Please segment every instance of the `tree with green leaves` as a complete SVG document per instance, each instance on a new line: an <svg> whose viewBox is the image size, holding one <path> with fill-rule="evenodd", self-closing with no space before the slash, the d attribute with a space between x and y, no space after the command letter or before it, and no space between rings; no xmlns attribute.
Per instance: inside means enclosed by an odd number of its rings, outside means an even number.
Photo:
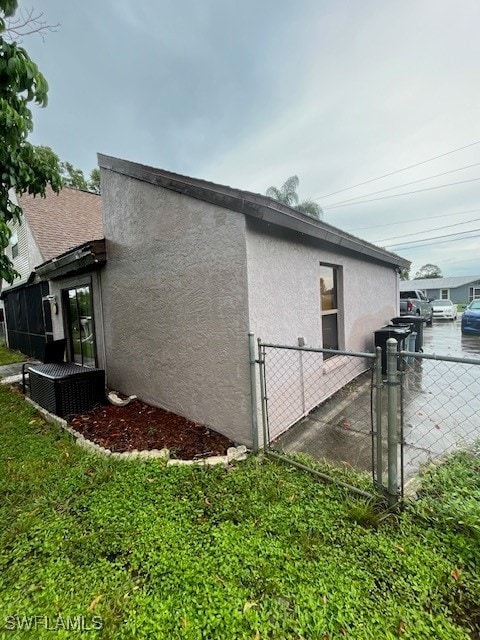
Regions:
<svg viewBox="0 0 480 640"><path fill-rule="evenodd" d="M100 172L98 168L92 170L89 178L86 178L82 170L74 167L70 162L65 161L60 164L62 181L63 186L66 186L81 190L90 191L99 194L100 192Z"/></svg>
<svg viewBox="0 0 480 640"><path fill-rule="evenodd" d="M295 175L288 178L280 188L280 189L274 186L269 187L266 192L266 195L284 204L313 217L319 219L323 219L323 212L318 203L313 200L309 199L299 202L299 197L297 193L299 185L299 178Z"/></svg>
<svg viewBox="0 0 480 640"><path fill-rule="evenodd" d="M428 264L423 265L415 275L415 279L424 279L443 278L442 273L440 268L436 265L431 263L426 263Z"/></svg>
<svg viewBox="0 0 480 640"><path fill-rule="evenodd" d="M402 268L400 272L400 280L404 281L408 281L410 277L410 267L404 267L406 268Z"/></svg>
<svg viewBox="0 0 480 640"><path fill-rule="evenodd" d="M89 187L89 191L91 191L95 193L100 194L100 169L97 167L91 171L89 181L88 183Z"/></svg>
<svg viewBox="0 0 480 640"><path fill-rule="evenodd" d="M17 205L13 194L20 195L27 193L34 196L45 196L49 184L56 193L61 189L61 179L58 158L51 149L44 147L36 147L27 140L33 128L32 114L29 105L34 102L43 108L47 103L48 83L23 47L6 36L7 23L14 16L17 9L17 0L0 0L0 130L1 134L0 158L0 277L11 284L17 275L12 263L4 251L8 244L11 233L7 223L13 220L19 220L22 213L21 207Z"/></svg>

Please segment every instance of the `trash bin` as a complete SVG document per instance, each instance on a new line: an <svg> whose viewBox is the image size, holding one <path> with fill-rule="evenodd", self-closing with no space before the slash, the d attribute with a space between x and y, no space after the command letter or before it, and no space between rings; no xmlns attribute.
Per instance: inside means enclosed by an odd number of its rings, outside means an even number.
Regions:
<svg viewBox="0 0 480 640"><path fill-rule="evenodd" d="M417 333L414 352L423 352L423 346L424 326L428 320L425 316L413 315L406 315L392 318L391 321L394 325L401 325L407 323L413 325L413 331Z"/></svg>
<svg viewBox="0 0 480 640"><path fill-rule="evenodd" d="M411 331L413 332L408 336L408 341L406 341L406 343L407 351L411 352L416 351L416 342L417 334L415 331ZM408 364L412 364L415 357L411 356L407 356L406 360Z"/></svg>
<svg viewBox="0 0 480 640"><path fill-rule="evenodd" d="M410 324L402 326L388 325L379 329L374 332L375 340L375 347L381 347L382 351L382 374L386 374L387 370L387 340L390 338L394 338L397 342L397 350L400 351L404 348L404 341L412 332L412 328Z"/></svg>

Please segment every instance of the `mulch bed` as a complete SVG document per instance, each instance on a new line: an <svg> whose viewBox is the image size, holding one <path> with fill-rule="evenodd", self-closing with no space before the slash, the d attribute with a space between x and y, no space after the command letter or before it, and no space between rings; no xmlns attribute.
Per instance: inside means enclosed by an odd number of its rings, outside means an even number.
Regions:
<svg viewBox="0 0 480 640"><path fill-rule="evenodd" d="M233 446L233 442L207 427L162 409L150 406L137 399L124 407L104 405L80 415L71 416L68 421L69 425L88 439L113 452L123 452L135 450L146 450L168 448L172 457L182 459L200 459L208 456L225 455L229 446Z"/></svg>

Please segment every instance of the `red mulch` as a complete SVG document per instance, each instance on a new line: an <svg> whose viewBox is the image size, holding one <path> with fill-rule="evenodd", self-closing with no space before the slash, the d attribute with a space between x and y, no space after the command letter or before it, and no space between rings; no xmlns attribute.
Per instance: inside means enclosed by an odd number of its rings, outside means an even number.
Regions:
<svg viewBox="0 0 480 640"><path fill-rule="evenodd" d="M124 407L109 405L102 406L80 415L70 416L69 425L88 439L114 452L120 452L169 448L171 457L182 459L193 459L226 454L227 448L234 445L229 439L206 427L170 412L150 406L137 399Z"/></svg>

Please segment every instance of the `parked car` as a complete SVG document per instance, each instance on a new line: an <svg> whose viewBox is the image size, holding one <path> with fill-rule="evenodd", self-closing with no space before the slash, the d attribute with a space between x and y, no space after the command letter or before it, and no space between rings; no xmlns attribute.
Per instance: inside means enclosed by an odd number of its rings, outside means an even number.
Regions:
<svg viewBox="0 0 480 640"><path fill-rule="evenodd" d="M433 317L433 311L432 306L422 291L416 290L412 290L408 291L400 291L400 316L406 315L410 316L414 315L418 316L422 316L426 318L428 327L432 325Z"/></svg>
<svg viewBox="0 0 480 640"><path fill-rule="evenodd" d="M457 319L457 307L453 304L451 300L447 299L436 299L431 302L433 309L433 318L438 319L445 319L453 321Z"/></svg>
<svg viewBox="0 0 480 640"><path fill-rule="evenodd" d="M480 335L480 299L476 299L471 302L466 308L462 316L461 327L462 334L469 334Z"/></svg>

